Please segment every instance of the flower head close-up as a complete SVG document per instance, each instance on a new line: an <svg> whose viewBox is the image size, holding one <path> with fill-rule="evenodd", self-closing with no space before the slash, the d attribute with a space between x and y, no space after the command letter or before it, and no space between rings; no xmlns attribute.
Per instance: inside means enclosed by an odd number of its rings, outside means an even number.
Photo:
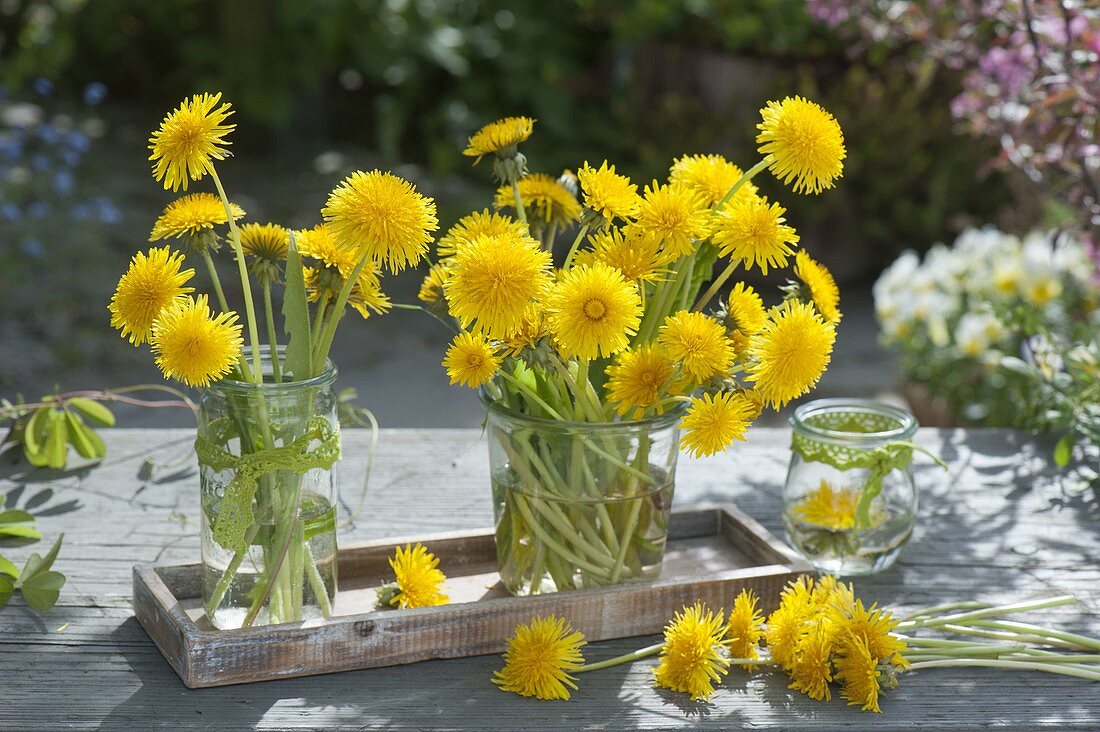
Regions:
<svg viewBox="0 0 1100 732"><path fill-rule="evenodd" d="M770 310L767 323L760 333L752 337L749 348L753 360L748 378L755 383L755 390L766 404L777 409L804 394L819 380L829 363L836 336L835 328L824 320L811 304L788 300L782 305Z"/></svg>
<svg viewBox="0 0 1100 732"><path fill-rule="evenodd" d="M560 352L566 357L587 360L610 356L627 347L630 337L636 333L642 314L642 305L637 286L625 279L619 270L598 262L591 265L580 265L564 272L545 300L549 329Z"/></svg>
<svg viewBox="0 0 1100 732"><path fill-rule="evenodd" d="M478 162L485 155L493 154L504 157L514 155L517 146L532 136L535 120L530 117L520 117L508 117L494 121L482 127L470 137L467 146L463 151L463 155L476 158Z"/></svg>
<svg viewBox="0 0 1100 732"><path fill-rule="evenodd" d="M443 605L449 603L449 598L443 591L443 583L447 580L444 574L438 567L439 559L420 543L397 548L389 563L394 573L397 591L389 600L390 605L401 608L417 608Z"/></svg>
<svg viewBox="0 0 1100 732"><path fill-rule="evenodd" d="M761 155L767 156L772 173L799 193L817 193L833 187L835 180L841 176L846 153L842 131L834 116L815 103L798 96L786 98L779 102L771 101L761 111L762 120L757 126L760 131L756 139Z"/></svg>
<svg viewBox="0 0 1100 732"><path fill-rule="evenodd" d="M608 223L616 219L630 220L638 213L642 200L637 191L637 187L627 176L616 173L615 166L604 161L599 168L592 167L586 162L578 172L577 176L583 193L584 206Z"/></svg>
<svg viewBox="0 0 1100 732"><path fill-rule="evenodd" d="M474 388L478 387L490 380L500 367L501 360L487 339L479 333L462 332L455 337L447 351L443 363L452 384L460 384Z"/></svg>
<svg viewBox="0 0 1100 732"><path fill-rule="evenodd" d="M213 229L217 225L227 224L228 220L225 207L218 195L207 193L195 193L177 199L168 204L156 221L150 235L150 242L168 238L193 238ZM235 221L245 217L245 211L235 203L229 203Z"/></svg>
<svg viewBox="0 0 1100 732"><path fill-rule="evenodd" d="M714 692L716 686L728 672L729 662L724 653L725 631L724 616L720 610L716 615L700 602L680 610L664 629L664 646L661 651L660 662L654 670L655 681L658 686L689 694L693 700L707 701Z"/></svg>
<svg viewBox="0 0 1100 732"><path fill-rule="evenodd" d="M184 263L183 255L167 247L151 248L147 253L137 252L131 260L128 270L121 276L108 308L111 313L111 327L120 330L122 336L135 345L141 345L150 339L154 322L161 312L178 302L194 290L186 285L194 275L194 269L181 269Z"/></svg>
<svg viewBox="0 0 1100 732"><path fill-rule="evenodd" d="M166 378L175 379L190 387L205 387L230 373L240 356L242 346L241 327L236 312L212 314L205 295L194 298L188 296L165 309L153 323L151 343L156 363Z"/></svg>
<svg viewBox="0 0 1100 732"><path fill-rule="evenodd" d="M517 626L509 639L503 657L505 664L504 669L494 672L492 681L503 691L544 700L569 700L570 689L577 690L576 679L569 673L580 668L584 661L581 649L585 644L584 636L576 631L563 619L555 616L541 617L537 616L528 623Z"/></svg>
<svg viewBox="0 0 1100 732"><path fill-rule="evenodd" d="M229 155L225 138L236 126L225 122L232 113L230 103L220 104L221 94L195 94L166 116L157 130L152 133L149 143L154 178L163 184L166 190L187 190L189 182L199 180L213 170L213 161L223 159Z"/></svg>

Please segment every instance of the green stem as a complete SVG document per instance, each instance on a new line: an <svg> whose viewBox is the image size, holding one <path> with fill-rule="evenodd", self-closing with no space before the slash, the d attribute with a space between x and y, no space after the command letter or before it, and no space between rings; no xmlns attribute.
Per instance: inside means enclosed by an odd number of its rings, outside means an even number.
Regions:
<svg viewBox="0 0 1100 732"><path fill-rule="evenodd" d="M717 278L712 282L710 286L696 302L692 309L694 311L701 311L721 288L741 263L741 260L732 260Z"/></svg>
<svg viewBox="0 0 1100 732"><path fill-rule="evenodd" d="M756 175L767 167L771 163L770 159L768 155L743 174L731 187L715 207L716 212L722 208L742 187L753 179Z"/></svg>
<svg viewBox="0 0 1100 732"><path fill-rule="evenodd" d="M581 242L588 231L589 226L586 224L581 226L576 237L573 242L564 261L562 269L568 269L569 266Z"/></svg>
<svg viewBox="0 0 1100 732"><path fill-rule="evenodd" d="M1089 671L1069 666L1036 662L995 659L947 659L920 661L912 664L908 670L916 670L934 668L963 667L976 667L1038 671L1070 676L1095 681L1100 681L1100 670L1094 671Z"/></svg>
<svg viewBox="0 0 1100 732"><path fill-rule="evenodd" d="M316 561L312 552L308 544L303 544L305 551L305 562L307 575L312 591L324 618L329 619L332 614L332 608L327 589L316 565Z"/></svg>
<svg viewBox="0 0 1100 732"><path fill-rule="evenodd" d="M1001 630L986 629L979 627L949 624L942 626L943 631L964 635L1002 640L1014 641L1069 649L1092 650L1093 646L1085 645L1057 639L1042 635L1024 633Z"/></svg>
<svg viewBox="0 0 1100 732"><path fill-rule="evenodd" d="M518 219L525 224L527 223L527 219L521 195L518 184L518 179L512 179L512 187L516 210Z"/></svg>
<svg viewBox="0 0 1100 732"><path fill-rule="evenodd" d="M248 552L248 548L254 540L260 526L259 521L255 521L249 528L245 537L245 550L234 553L229 564L217 583L211 596L204 608L207 618L213 618L213 614L222 600L231 582Z"/></svg>
<svg viewBox="0 0 1100 732"><path fill-rule="evenodd" d="M331 311L324 324L323 331L312 361L320 367L326 361L334 336L337 325L343 314L344 309L361 272L368 262L368 256L364 255L351 272L343 284Z"/></svg>
<svg viewBox="0 0 1100 732"><path fill-rule="evenodd" d="M203 248L202 255L210 277L221 312L226 313L231 312L227 302L221 282L208 248ZM248 380L249 369L247 359L243 351L238 356L238 361L242 374L246 374L245 379Z"/></svg>
<svg viewBox="0 0 1100 732"><path fill-rule="evenodd" d="M985 609L993 606L988 603L973 601L947 603L926 607L904 616L901 620L914 620L921 617L933 615L950 610L965 609L969 610L978 609Z"/></svg>
<svg viewBox="0 0 1100 732"><path fill-rule="evenodd" d="M271 281L265 277L262 283L263 297L268 335L270 356L272 363L273 378L276 383L282 383L282 377L279 359L277 336L271 296Z"/></svg>
<svg viewBox="0 0 1100 732"><path fill-rule="evenodd" d="M936 627L948 624L959 624L974 620L979 620L1002 615L1074 604L1079 602L1075 597L1067 595L1043 600L1029 601L1005 605L994 606L969 612L929 618L921 620L907 620L898 624L898 629L903 630L926 627Z"/></svg>
<svg viewBox="0 0 1100 732"><path fill-rule="evenodd" d="M1085 648L1095 650L1100 650L1100 639L1080 635L1037 626L1032 624L1009 621L990 620L992 621L981 621L971 624L979 627L1002 631L1014 632L1053 639Z"/></svg>
<svg viewBox="0 0 1100 732"><path fill-rule="evenodd" d="M574 670L574 673L582 673L604 669L631 662L659 654L664 647L664 643L662 642L619 656L608 659L603 661L586 664Z"/></svg>

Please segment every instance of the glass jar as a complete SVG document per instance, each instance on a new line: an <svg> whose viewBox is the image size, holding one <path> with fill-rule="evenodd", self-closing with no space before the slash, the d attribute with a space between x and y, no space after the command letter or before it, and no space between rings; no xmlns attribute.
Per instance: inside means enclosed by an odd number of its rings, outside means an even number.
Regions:
<svg viewBox="0 0 1100 732"><path fill-rule="evenodd" d="M530 595L655 578L660 574L668 532L669 515L673 496L682 407L647 420L603 423L577 423L534 418L507 409L481 394L488 413L487 427L496 530L495 537L499 570L503 584L513 595Z"/></svg>
<svg viewBox="0 0 1100 732"><path fill-rule="evenodd" d="M202 527L203 600L208 620L219 629L293 622L330 615L336 591L336 515L337 493L336 467L341 449L334 382L338 373L330 360L320 374L307 380L279 383L274 382L269 350L263 352L264 383L260 385L225 378L202 391L196 449L200 472Z"/></svg>
<svg viewBox="0 0 1100 732"><path fill-rule="evenodd" d="M819 570L838 575L865 575L882 571L894 563L911 536L917 517L918 498L911 465L918 422L909 412L884 404L858 399L822 399L799 406L792 417L792 455L783 493L783 518L789 541Z"/></svg>

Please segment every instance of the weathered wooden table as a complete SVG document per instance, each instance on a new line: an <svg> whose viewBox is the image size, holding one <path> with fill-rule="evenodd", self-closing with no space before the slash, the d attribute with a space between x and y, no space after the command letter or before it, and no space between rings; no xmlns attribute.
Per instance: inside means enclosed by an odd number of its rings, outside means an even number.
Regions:
<svg viewBox="0 0 1100 732"><path fill-rule="evenodd" d="M782 676L768 671L750 676L734 670L708 705L652 687L652 659L587 675L570 702L543 702L501 693L488 680L501 658L492 656L205 690L186 690L131 614L131 567L136 563L198 561L198 484L189 430L105 430L110 458L95 470L64 473L31 470L0 457L0 500L8 507L29 508L49 539L65 531L65 543L56 567L70 578L57 607L39 616L15 600L0 612L0 730L89 729L334 729L338 728L619 729L683 727L777 729L1019 728L1100 729L1100 684L1042 674L974 669L940 669L912 673L883 701L883 715L858 712L838 699L821 704L787 689ZM922 510L916 538L893 570L856 584L862 597L907 607L974 598L997 602L1072 593L1083 603L1037 614L1045 623L1100 636L1100 502L1094 488L1080 492L1060 479L1043 458L1048 448L1008 431L921 431L918 441L950 462L949 474L928 465L918 469ZM461 430L384 430L363 515L343 536L356 539L490 526L491 522L486 449L477 431ZM760 428L730 454L700 461L684 459L678 473L676 504L734 501L778 535L779 494L788 458L788 431ZM365 464L367 433L347 430L341 471L346 504L354 505ZM594 644L585 651L589 660L611 657L654 641L643 638ZM4 550L21 562L31 548Z"/></svg>

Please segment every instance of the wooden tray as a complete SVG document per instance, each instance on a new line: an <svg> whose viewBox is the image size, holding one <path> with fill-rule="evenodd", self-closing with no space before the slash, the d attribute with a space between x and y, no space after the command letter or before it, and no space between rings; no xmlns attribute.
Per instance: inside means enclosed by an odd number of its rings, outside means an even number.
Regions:
<svg viewBox="0 0 1100 732"><path fill-rule="evenodd" d="M510 597L500 585L492 530L370 542L339 550L339 592L332 619L235 630L216 631L206 620L201 605L201 569L199 564L168 566L136 565L133 572L134 610L137 618L187 687L195 688L244 683L501 652L515 626L537 614L556 613L566 618L591 641L659 633L676 610L697 600L726 609L742 587L757 591L764 610L774 609L780 589L795 576L814 572L809 564L732 504L674 511L661 578L655 580L531 597ZM420 541L439 557L452 605L411 610L374 610L375 588L393 578L387 559L404 543Z"/></svg>

